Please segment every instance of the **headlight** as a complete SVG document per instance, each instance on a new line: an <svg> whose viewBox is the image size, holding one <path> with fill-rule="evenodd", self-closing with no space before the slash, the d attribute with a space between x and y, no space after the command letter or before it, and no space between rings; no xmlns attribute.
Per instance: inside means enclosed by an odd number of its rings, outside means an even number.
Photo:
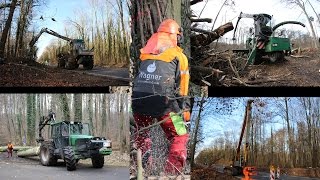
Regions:
<svg viewBox="0 0 320 180"><path fill-rule="evenodd" d="M111 149L112 145L111 141L107 141L109 140L105 141L104 140L103 146L106 147L110 147Z"/></svg>

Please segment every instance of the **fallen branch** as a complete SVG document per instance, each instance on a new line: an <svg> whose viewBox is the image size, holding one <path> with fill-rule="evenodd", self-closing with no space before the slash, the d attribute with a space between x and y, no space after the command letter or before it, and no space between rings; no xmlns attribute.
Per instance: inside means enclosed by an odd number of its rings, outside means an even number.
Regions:
<svg viewBox="0 0 320 180"><path fill-rule="evenodd" d="M138 149L137 152L137 167L138 165L137 174L137 180L143 180L143 174L142 170L143 172L142 161L142 154L141 149Z"/></svg>
<svg viewBox="0 0 320 180"><path fill-rule="evenodd" d="M259 84L273 82L288 81L293 81L295 80L283 79L270 79L268 80L261 80L251 81L247 81L246 83L251 85L255 84Z"/></svg>
<svg viewBox="0 0 320 180"><path fill-rule="evenodd" d="M192 0L191 2L190 0L190 5L193 5L203 1L204 0Z"/></svg>
<svg viewBox="0 0 320 180"><path fill-rule="evenodd" d="M238 71L233 67L231 60L231 57L228 58L229 65L234 74L236 75L239 80L240 78Z"/></svg>
<svg viewBox="0 0 320 180"><path fill-rule="evenodd" d="M239 78L232 77L232 79L237 81L239 83L245 86L252 87L252 85L246 84L248 83L241 81L243 80L237 79Z"/></svg>
<svg viewBox="0 0 320 180"><path fill-rule="evenodd" d="M310 58L310 56L302 55L290 55L290 57L297 58Z"/></svg>
<svg viewBox="0 0 320 180"><path fill-rule="evenodd" d="M210 34L215 33L210 31L209 31L198 28L193 27L189 29L191 29L191 31L207 34Z"/></svg>
<svg viewBox="0 0 320 180"><path fill-rule="evenodd" d="M212 19L210 18L201 18L197 19L191 19L191 22L204 22L211 23L212 21Z"/></svg>
<svg viewBox="0 0 320 180"><path fill-rule="evenodd" d="M191 28L192 31L200 32L205 34L199 34L193 35L190 37L190 41L194 44L191 44L196 47L201 46L206 46L208 45L222 36L228 32L234 29L232 22L229 22L219 27L213 31L208 31L196 28Z"/></svg>
<svg viewBox="0 0 320 180"><path fill-rule="evenodd" d="M213 73L218 74L224 73L224 72L218 69L206 67L198 66L191 66L190 70L191 69L199 72L209 73Z"/></svg>

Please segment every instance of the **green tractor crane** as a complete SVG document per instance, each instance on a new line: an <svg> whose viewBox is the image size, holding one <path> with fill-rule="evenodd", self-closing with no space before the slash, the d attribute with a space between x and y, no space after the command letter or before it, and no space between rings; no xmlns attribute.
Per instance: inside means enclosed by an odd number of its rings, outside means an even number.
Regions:
<svg viewBox="0 0 320 180"><path fill-rule="evenodd" d="M242 50L233 50L233 52L238 53L248 53L248 64L258 64L262 62L262 56L268 56L271 62L279 61L284 59L285 55L289 55L291 52L291 44L290 39L286 38L279 37L275 37L274 34L275 30L281 26L288 24L296 24L305 27L303 23L296 21L285 21L278 24L272 27L267 23L271 22L272 16L265 14L246 14L241 12L239 17L234 31L233 40L236 40L235 36L238 25L241 18L250 18L254 19L254 29L250 28L249 31L252 37L247 38L246 43L246 49Z"/></svg>
<svg viewBox="0 0 320 180"><path fill-rule="evenodd" d="M60 159L64 160L68 171L76 170L76 164L80 159L84 159L91 158L93 167L96 168L102 168L104 165L104 156L112 154L112 142L103 137L95 137L90 134L89 124L80 122L64 121L59 122L55 122L55 113L50 112L48 116L41 119L39 123L39 137L37 140L38 143L41 143L40 148L40 160L42 165L47 166L53 166L57 164L57 160ZM49 139L45 140L42 135L42 129L47 125L49 125L51 130Z"/></svg>
<svg viewBox="0 0 320 180"><path fill-rule="evenodd" d="M94 53L93 49L89 50L85 48L85 44L83 39L73 39L63 36L52 30L47 28L42 28L40 32L37 35L33 36L32 40L29 43L30 52L29 53L30 56L33 57L35 52L34 50L34 46L35 44L43 33L46 33L64 40L69 42L70 46L70 49L68 53L59 53L58 56L58 67L69 69L76 69L78 68L80 64L82 64L84 69L89 70L93 69L94 63Z"/></svg>

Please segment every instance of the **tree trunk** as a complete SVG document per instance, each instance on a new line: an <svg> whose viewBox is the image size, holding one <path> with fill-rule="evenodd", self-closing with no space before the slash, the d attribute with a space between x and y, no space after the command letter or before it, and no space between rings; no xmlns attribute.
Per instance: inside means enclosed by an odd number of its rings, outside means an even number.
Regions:
<svg viewBox="0 0 320 180"><path fill-rule="evenodd" d="M309 15L308 14L306 10L304 2L299 1L301 0L296 0L296 4L302 9L308 21L309 25L311 29L311 31L313 38L313 46L316 48L318 48L318 45L315 32L312 22Z"/></svg>
<svg viewBox="0 0 320 180"><path fill-rule="evenodd" d="M78 93L77 93L75 94L74 95L74 104L73 102L74 106L74 121L82 121L82 94Z"/></svg>
<svg viewBox="0 0 320 180"><path fill-rule="evenodd" d="M111 108L106 106L107 100L109 103L109 99L106 94L103 94L102 101L102 119L101 117L102 128L100 134L103 135L101 134L106 134L107 118L107 113L106 115L107 109L107 108Z"/></svg>
<svg viewBox="0 0 320 180"><path fill-rule="evenodd" d="M95 127L94 129L93 118L93 109L92 98L92 94L89 94L88 97L88 103L87 101L88 109L88 117L89 115L88 119L89 119L90 130L93 135L95 135L94 131Z"/></svg>
<svg viewBox="0 0 320 180"><path fill-rule="evenodd" d="M0 58L4 58L5 56L4 54L7 37L9 30L11 27L11 25L13 17L14 12L16 7L17 1L18 0L12 0L10 7L9 14L3 31L2 34L0 41Z"/></svg>
<svg viewBox="0 0 320 180"><path fill-rule="evenodd" d="M286 97L284 98L285 106L285 119L287 124L287 128L289 143L289 167L294 167L293 161L294 162L293 156L294 154L292 139L292 135L291 131L289 115L288 102L288 98Z"/></svg>
<svg viewBox="0 0 320 180"><path fill-rule="evenodd" d="M191 146L191 156L190 161L191 167L194 167L194 162L196 146L197 142L198 132L200 124L200 119L201 121L200 115L201 117L201 113L203 110L203 106L205 102L204 96L202 96L200 103L200 105L197 118L196 117L195 126L193 132Z"/></svg>
<svg viewBox="0 0 320 180"><path fill-rule="evenodd" d="M35 143L35 131L36 127L35 123L36 109L36 99L35 94L27 94L27 143L30 145Z"/></svg>
<svg viewBox="0 0 320 180"><path fill-rule="evenodd" d="M61 110L63 113L63 120L68 121L70 121L70 111L69 107L68 102L67 94L60 94L59 99L60 97L60 102Z"/></svg>
<svg viewBox="0 0 320 180"><path fill-rule="evenodd" d="M182 27L188 31L190 23L190 19L186 20L187 17L183 17L184 15L181 14L181 12L190 12L190 8L188 0L179 0L171 1L157 0L153 1L147 0L137 1L131 0L130 11L131 21L131 33L132 41L131 45L130 54L131 59L134 63L135 69L133 73L135 74L137 70L137 66L139 55L139 50L144 46L145 46L147 41L151 36L157 29L160 24L164 19L171 18L175 20L178 24L182 23ZM191 41L188 40L189 36L188 35L184 37L187 44ZM184 47L186 52L190 52L188 47ZM182 22L182 17L184 19ZM188 27L183 27L187 25Z"/></svg>

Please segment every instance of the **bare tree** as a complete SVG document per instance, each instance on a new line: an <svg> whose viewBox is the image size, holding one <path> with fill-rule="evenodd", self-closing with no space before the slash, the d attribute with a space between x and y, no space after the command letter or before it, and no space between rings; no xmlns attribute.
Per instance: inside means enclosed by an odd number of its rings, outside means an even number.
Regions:
<svg viewBox="0 0 320 180"><path fill-rule="evenodd" d="M3 31L2 34L0 41L0 58L4 58L5 57L4 52L5 54L5 47L6 43L9 30L11 27L11 25L13 17L14 12L16 7L17 1L18 0L12 0L10 7L9 14Z"/></svg>
<svg viewBox="0 0 320 180"><path fill-rule="evenodd" d="M317 38L315 32L311 19L306 9L305 2L302 0L281 0L281 2L286 3L288 5L296 5L302 10L306 17L308 21L311 31L313 38L313 47L318 48Z"/></svg>

